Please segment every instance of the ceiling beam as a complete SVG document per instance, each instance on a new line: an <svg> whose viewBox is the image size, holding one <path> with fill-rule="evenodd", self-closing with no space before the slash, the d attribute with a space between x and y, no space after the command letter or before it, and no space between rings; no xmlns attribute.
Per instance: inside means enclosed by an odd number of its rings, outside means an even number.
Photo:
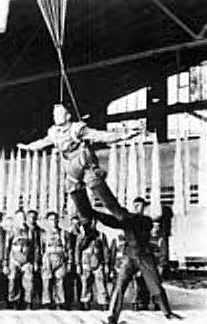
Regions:
<svg viewBox="0 0 207 324"><path fill-rule="evenodd" d="M207 39L200 39L192 41L181 43L145 51L127 55L120 56L103 60L89 64L76 66L67 68L68 73L73 74L90 71L107 68L107 67L114 66L120 64L125 64L131 62L149 58L155 55L161 55L170 53L175 52L181 50L187 50L200 47L207 45ZM45 79L53 78L59 76L59 71L52 71L50 72L44 72L36 74L29 76L24 76L24 77L11 80L0 81L0 90L7 87L36 82Z"/></svg>

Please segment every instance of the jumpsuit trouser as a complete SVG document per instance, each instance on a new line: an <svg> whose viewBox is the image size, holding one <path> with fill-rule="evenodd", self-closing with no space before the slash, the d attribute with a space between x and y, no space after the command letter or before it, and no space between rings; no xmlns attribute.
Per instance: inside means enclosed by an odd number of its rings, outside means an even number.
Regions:
<svg viewBox="0 0 207 324"><path fill-rule="evenodd" d="M162 311L166 314L170 312L170 308L166 294L161 284L161 281L155 264L154 259L152 254L148 253L149 254L144 254L139 256L139 258L133 258L128 256L124 256L122 265L121 265L117 280L110 303L109 310L109 315L113 317L117 322L122 308L124 296L126 290L129 283L133 278L139 269L143 276L149 291L152 296L156 299L159 304Z"/></svg>
<svg viewBox="0 0 207 324"><path fill-rule="evenodd" d="M21 276L21 280L22 286L24 290L24 301L29 304L33 303L32 302L33 294L33 266L32 264L28 262L23 264L21 264L17 262L13 259L11 258L9 265L9 270L10 272L8 278L9 279L8 286L8 296L9 302L19 301L21 296L21 288L19 280Z"/></svg>
<svg viewBox="0 0 207 324"><path fill-rule="evenodd" d="M104 271L101 265L96 269L91 269L87 268L83 269L83 273L81 277L82 284L82 288L81 301L85 303L91 302L93 298L93 292L94 290L93 287L95 283L96 291L96 295L97 303L100 305L107 305L108 303L108 295L105 276Z"/></svg>
<svg viewBox="0 0 207 324"><path fill-rule="evenodd" d="M87 187L93 192L94 196L98 198L103 204L105 208L109 210L115 216L120 219L124 218L127 212L125 208L121 207L117 200L109 188L105 181L106 172L99 167L97 158L92 150L86 146L78 150L72 158L64 161L65 170L67 175L68 181L68 190L72 198L79 213L82 223L86 222L91 219L92 215L92 208L85 187Z"/></svg>
<svg viewBox="0 0 207 324"><path fill-rule="evenodd" d="M64 280L64 279L66 272L65 264L63 260L63 256L62 254L52 253L46 253L43 257L42 280L43 280L42 285L43 283L42 292L42 304L50 304L53 300L55 304L56 305L60 305L65 303ZM51 296L50 285L52 279L52 294Z"/></svg>

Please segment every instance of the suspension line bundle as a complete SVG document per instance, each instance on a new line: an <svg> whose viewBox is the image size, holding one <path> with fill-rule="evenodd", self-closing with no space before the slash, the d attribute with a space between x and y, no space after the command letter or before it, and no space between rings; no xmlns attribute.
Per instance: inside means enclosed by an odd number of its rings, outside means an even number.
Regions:
<svg viewBox="0 0 207 324"><path fill-rule="evenodd" d="M66 88L70 97L78 120L82 120L81 119L78 107L69 79L68 75L67 75L63 58L62 51L64 39L66 14L67 4L67 0L36 0L39 6L44 19L50 34L54 45L57 52L60 68L60 75L61 73L60 82L60 101L63 102L63 96L64 82L66 87Z"/></svg>

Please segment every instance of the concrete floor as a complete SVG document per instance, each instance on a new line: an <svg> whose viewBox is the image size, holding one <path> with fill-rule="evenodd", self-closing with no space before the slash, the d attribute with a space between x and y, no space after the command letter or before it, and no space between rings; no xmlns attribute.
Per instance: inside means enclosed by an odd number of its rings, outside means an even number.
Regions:
<svg viewBox="0 0 207 324"><path fill-rule="evenodd" d="M122 311L119 323L122 324L164 324L168 323L199 324L207 324L207 289L202 289L192 290L174 287L169 285L165 285L173 311L184 318L183 320L173 319L169 321L165 319L160 311L156 312L148 311L141 311L137 312L129 310ZM27 311L16 311L2 310L0 313L0 323L3 324L105 324L107 319L108 312L94 310L90 311L54 311L47 310Z"/></svg>

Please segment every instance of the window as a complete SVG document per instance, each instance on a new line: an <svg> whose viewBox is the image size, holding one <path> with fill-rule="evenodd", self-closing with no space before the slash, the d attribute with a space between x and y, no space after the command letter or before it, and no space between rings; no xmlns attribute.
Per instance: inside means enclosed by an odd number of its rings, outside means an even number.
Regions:
<svg viewBox="0 0 207 324"><path fill-rule="evenodd" d="M189 98L189 72L181 72L183 73L173 75L168 78L168 105L173 105L177 103L187 103L190 101Z"/></svg>
<svg viewBox="0 0 207 324"><path fill-rule="evenodd" d="M169 77L167 82L168 100L168 105L173 105L177 103L185 103L196 102L204 100L207 100L207 61L203 61L200 65L191 67L188 71L173 75ZM199 136L203 122L202 117L206 119L207 111L195 111L195 115L197 114L197 117L193 115L184 113L172 115L168 116L168 138L175 138L179 126L181 136L183 136L186 129L189 135L194 136Z"/></svg>
<svg viewBox="0 0 207 324"><path fill-rule="evenodd" d="M121 98L118 99L114 101L108 106L107 113L109 115L121 113L132 112L132 111L145 110L147 107L147 88L143 88L141 89ZM136 120L128 120L116 123L117 122L109 123L107 125L107 129L110 130L117 130L124 127L127 128L136 128L142 126L142 127L146 126L146 118L142 119Z"/></svg>
<svg viewBox="0 0 207 324"><path fill-rule="evenodd" d="M186 130L189 137L190 136L199 136L202 128L203 121L196 117L192 115L186 113L182 113L178 114L168 115L168 139L176 139L176 135L179 131L181 137L184 137Z"/></svg>
<svg viewBox="0 0 207 324"><path fill-rule="evenodd" d="M202 89L201 66L190 67L190 102L194 102L199 101L202 99Z"/></svg>
<svg viewBox="0 0 207 324"><path fill-rule="evenodd" d="M183 103L189 103L190 100L189 95L189 72L183 72L178 75L178 102Z"/></svg>
<svg viewBox="0 0 207 324"><path fill-rule="evenodd" d="M143 88L126 96L120 98L114 101L108 106L107 113L108 115L121 113L134 111L147 109L146 108L147 106L147 88Z"/></svg>

